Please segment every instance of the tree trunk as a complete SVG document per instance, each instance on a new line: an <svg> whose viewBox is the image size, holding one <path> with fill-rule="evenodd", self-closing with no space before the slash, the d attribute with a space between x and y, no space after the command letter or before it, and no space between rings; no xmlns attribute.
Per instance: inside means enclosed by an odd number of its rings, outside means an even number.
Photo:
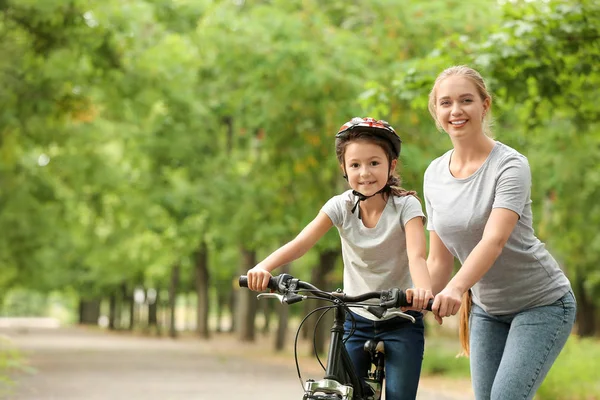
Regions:
<svg viewBox="0 0 600 400"><path fill-rule="evenodd" d="M262 311L264 319L264 324L262 328L262 332L264 335L268 335L270 330L270 322L272 314L272 310L274 302L271 300L269 301L259 302L259 305Z"/></svg>
<svg viewBox="0 0 600 400"><path fill-rule="evenodd" d="M288 327L289 313L289 306L286 304L277 304L278 318L278 323L275 341L275 350L279 352L283 350L285 346L286 339ZM281 273L289 273L290 268L289 264L281 266Z"/></svg>
<svg viewBox="0 0 600 400"><path fill-rule="evenodd" d="M595 305L586 293L584 283L583 274L579 273L576 275L574 287L577 294L577 313L576 317L577 331L578 335L584 337L590 337L596 335L596 326L595 319L598 312Z"/></svg>
<svg viewBox="0 0 600 400"><path fill-rule="evenodd" d="M239 294L244 290L231 290L229 294L229 306L231 317L231 323L230 327L229 332L232 333L237 331L238 319L238 314L239 314L237 306Z"/></svg>
<svg viewBox="0 0 600 400"><path fill-rule="evenodd" d="M119 302L118 306L119 322L118 324L121 329L124 329L125 325L125 319L128 314L126 310L127 310L129 298L128 294L127 285L124 281L121 285L120 290ZM133 328L128 324L126 329L130 330Z"/></svg>
<svg viewBox="0 0 600 400"><path fill-rule="evenodd" d="M172 266L171 275L169 290L169 312L170 317L169 322L169 335L172 339L177 337L176 322L176 301L180 275L180 266L177 264Z"/></svg>
<svg viewBox="0 0 600 400"><path fill-rule="evenodd" d="M158 316L158 308L160 299L159 298L159 291L157 288L154 297L155 298L148 301L148 326L150 331L154 330L157 336L160 336L160 328Z"/></svg>
<svg viewBox="0 0 600 400"><path fill-rule="evenodd" d="M134 291L130 291L132 292L128 293L127 300L129 303L129 329L130 331L134 329L136 323L135 308L135 304Z"/></svg>
<svg viewBox="0 0 600 400"><path fill-rule="evenodd" d="M257 308L257 304L256 293L242 287L238 292L238 306L237 310L238 318L238 332L240 340L245 341L255 341L255 320ZM256 255L254 251L242 249L242 263L240 267L240 275L245 275L248 270L256 265Z"/></svg>
<svg viewBox="0 0 600 400"><path fill-rule="evenodd" d="M218 333L222 332L223 312L226 306L227 302L227 296L224 296L220 291L217 295L216 310L216 327L215 331Z"/></svg>
<svg viewBox="0 0 600 400"><path fill-rule="evenodd" d="M209 338L210 334L208 325L209 321L209 280L210 278L208 268L208 250L206 244L203 239L195 255L195 278L197 297L197 323L196 330L198 335L203 338Z"/></svg>
<svg viewBox="0 0 600 400"><path fill-rule="evenodd" d="M314 338L316 350L318 354L323 354L330 335L330 330L333 323L333 312L330 312L321 319L315 333L315 325L322 312L318 312L306 321L309 326L307 333L311 348L312 348ZM334 269L339 252L332 250L320 253L319 258L319 264L316 268L312 270L311 277L311 283L322 290L333 290L329 287L330 283L327 279L327 275ZM330 305L331 303L323 301L311 301L312 306L311 311L322 306Z"/></svg>
<svg viewBox="0 0 600 400"><path fill-rule="evenodd" d="M109 324L108 326L109 330L116 330L117 328L116 317L117 319L117 296L116 292L113 291L110 295L109 300Z"/></svg>
<svg viewBox="0 0 600 400"><path fill-rule="evenodd" d="M79 304L79 323L85 325L97 325L100 314L100 303L101 303L99 299L80 299Z"/></svg>

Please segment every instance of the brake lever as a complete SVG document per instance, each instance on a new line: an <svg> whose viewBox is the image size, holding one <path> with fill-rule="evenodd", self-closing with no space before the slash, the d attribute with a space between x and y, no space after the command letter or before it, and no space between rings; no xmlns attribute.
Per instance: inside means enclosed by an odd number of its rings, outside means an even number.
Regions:
<svg viewBox="0 0 600 400"><path fill-rule="evenodd" d="M263 299L274 298L278 299L281 304L284 304L284 296L276 293L261 293L257 295L257 299Z"/></svg>
<svg viewBox="0 0 600 400"><path fill-rule="evenodd" d="M413 324L416 321L414 317L401 311L397 310L388 310L384 313L384 317L386 318L391 316L395 316L410 320Z"/></svg>
<svg viewBox="0 0 600 400"><path fill-rule="evenodd" d="M276 298L282 304L288 304L288 305L296 303L304 300L308 297L292 293L288 293L284 295L279 294L275 293L261 293L257 295L257 299L261 299Z"/></svg>

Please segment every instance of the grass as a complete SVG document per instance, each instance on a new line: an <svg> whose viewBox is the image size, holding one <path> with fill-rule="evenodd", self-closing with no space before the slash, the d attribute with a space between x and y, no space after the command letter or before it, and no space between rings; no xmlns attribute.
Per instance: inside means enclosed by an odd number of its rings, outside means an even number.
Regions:
<svg viewBox="0 0 600 400"><path fill-rule="evenodd" d="M0 335L0 399L4 396L9 395L14 387L14 383L10 376L13 374L24 369L24 362L22 356L12 344L8 338Z"/></svg>
<svg viewBox="0 0 600 400"><path fill-rule="evenodd" d="M559 356L538 392L536 400L600 400L600 341L596 339L582 339L572 336Z"/></svg>
<svg viewBox="0 0 600 400"><path fill-rule="evenodd" d="M536 395L535 400L600 400L600 341L596 339L582 339L576 336L572 336L554 364ZM456 357L460 349L457 338L445 337L434 334L427 338L422 371L423 376L433 376L442 375L449 378L469 378L469 359L464 357Z"/></svg>
<svg viewBox="0 0 600 400"><path fill-rule="evenodd" d="M422 375L443 375L452 378L470 378L469 359L465 357L456 357L460 350L456 339L453 343L446 339L438 338L430 339L428 337L422 367Z"/></svg>

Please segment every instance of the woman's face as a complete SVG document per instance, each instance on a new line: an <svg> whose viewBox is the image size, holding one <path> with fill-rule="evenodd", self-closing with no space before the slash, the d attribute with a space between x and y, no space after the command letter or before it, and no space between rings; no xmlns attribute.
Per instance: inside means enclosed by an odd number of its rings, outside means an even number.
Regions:
<svg viewBox="0 0 600 400"><path fill-rule="evenodd" d="M346 145L344 160L344 170L347 175L350 187L366 196L374 195L387 184L390 171L394 169L396 164L396 160L392 160L391 169L385 152L379 145L363 140L356 140Z"/></svg>
<svg viewBox="0 0 600 400"><path fill-rule="evenodd" d="M435 92L436 96L435 102L436 118L443 129L453 138L457 138L479 134L483 134L483 118L489 107L490 103L490 98L482 100L480 95L474 82L468 78L461 76L450 76L439 82Z"/></svg>

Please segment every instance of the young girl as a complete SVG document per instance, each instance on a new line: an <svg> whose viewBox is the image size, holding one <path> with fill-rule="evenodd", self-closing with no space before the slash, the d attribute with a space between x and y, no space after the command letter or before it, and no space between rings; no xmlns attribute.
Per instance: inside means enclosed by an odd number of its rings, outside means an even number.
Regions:
<svg viewBox="0 0 600 400"><path fill-rule="evenodd" d="M469 318L470 330L471 376L476 399L532 399L566 341L574 324L576 304L569 282L556 261L534 234L530 196L531 176L527 159L515 150L487 136L491 106L491 97L480 74L471 68L459 66L444 70L436 80L429 99L429 109L437 125L449 135L454 148L432 162L425 173L424 190L430 236L430 248L428 260L435 297L433 309L437 319L456 314L461 305L461 298L465 295L464 311L472 305ZM454 257L463 265L451 280Z"/></svg>
<svg viewBox="0 0 600 400"><path fill-rule="evenodd" d="M370 118L355 118L342 126L336 136L336 154L351 189L330 199L322 208L314 220L305 227L297 237L274 252L248 272L248 288L259 291L265 290L273 270L302 256L335 224L341 237L344 268L343 280L344 292L353 295L395 287L408 288L407 295L415 310L424 309L432 296L430 279L425 260L426 244L423 225L424 216L420 202L413 194L399 187L400 180L395 171L402 141L388 123ZM424 332L422 314L418 311L406 311L416 318L416 324L398 317L381 320L363 309L355 309L356 330L351 337L346 337L351 328L351 316L345 322L346 346L359 376L365 377L370 365L368 355L362 348L367 339L380 339L385 341L386 399L415 399L419 380L424 348Z"/></svg>

